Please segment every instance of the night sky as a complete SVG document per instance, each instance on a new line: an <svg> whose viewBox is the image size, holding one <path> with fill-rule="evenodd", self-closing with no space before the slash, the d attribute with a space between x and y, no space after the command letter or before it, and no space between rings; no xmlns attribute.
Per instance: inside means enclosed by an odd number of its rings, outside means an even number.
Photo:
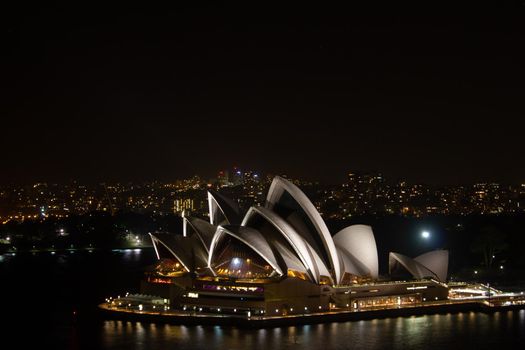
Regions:
<svg viewBox="0 0 525 350"><path fill-rule="evenodd" d="M525 92L525 6L519 4L479 15L455 16L428 13L410 16L384 11L329 8L247 8L214 6L175 8L115 8L73 5L50 8L13 8L2 13L1 35L4 51L1 57L0 184L76 180L88 182L109 181L171 180L197 174L211 177L220 169L235 166L333 183L341 182L349 170L382 171L387 177L434 184L468 183L476 181L525 182L524 142Z"/></svg>

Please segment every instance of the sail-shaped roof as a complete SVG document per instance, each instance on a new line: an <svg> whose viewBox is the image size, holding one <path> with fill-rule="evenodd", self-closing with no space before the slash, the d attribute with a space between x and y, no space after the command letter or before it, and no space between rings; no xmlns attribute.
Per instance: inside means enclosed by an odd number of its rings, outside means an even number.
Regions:
<svg viewBox="0 0 525 350"><path fill-rule="evenodd" d="M427 278L433 278L444 283L447 277L448 259L448 251L434 251L432 252L426 253L414 259L413 259L401 254L392 252L389 255L389 268L390 274L396 267L398 263L405 268L408 272L418 279Z"/></svg>
<svg viewBox="0 0 525 350"><path fill-rule="evenodd" d="M374 278L378 278L378 259L377 248L373 232L370 226L364 225L352 225L340 231L333 237L335 244L352 262L351 266L353 266L351 270L345 271L353 274L362 275L368 275ZM363 271L363 267L367 268Z"/></svg>
<svg viewBox="0 0 525 350"><path fill-rule="evenodd" d="M315 207L304 193L295 185L282 177L276 176L271 185L267 196L266 207L279 215L292 226L295 230L315 251L327 269L331 270L330 276L338 282L342 276L340 263L336 248L330 233L324 221Z"/></svg>
<svg viewBox="0 0 525 350"><path fill-rule="evenodd" d="M208 190L208 202L209 210L210 224L215 225L227 224L230 225L236 225L240 224L240 210L237 203L231 199L214 190Z"/></svg>

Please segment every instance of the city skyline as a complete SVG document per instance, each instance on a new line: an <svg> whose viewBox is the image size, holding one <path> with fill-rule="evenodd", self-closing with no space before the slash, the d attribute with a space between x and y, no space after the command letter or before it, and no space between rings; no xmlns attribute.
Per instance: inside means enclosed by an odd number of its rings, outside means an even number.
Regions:
<svg viewBox="0 0 525 350"><path fill-rule="evenodd" d="M136 181L190 176L195 173L209 174L231 162L251 168L336 184L348 169L376 169L391 178L404 178L412 182L442 184L496 181L518 183L525 181L524 145L521 139L525 70L524 25L517 13L493 11L485 18L439 17L398 17L375 13L366 16L325 8L291 8L247 10L243 17L219 5L197 7L183 6L162 12L107 6L102 12L95 8L42 5L31 10L12 4L13 10L2 24L7 54L2 57L3 77L0 89L3 95L0 147L3 151L0 184L42 181L58 182L73 179L96 182L113 180Z"/></svg>
<svg viewBox="0 0 525 350"><path fill-rule="evenodd" d="M65 218L71 215L82 215L97 211L104 211L113 215L118 211L158 215L180 215L184 212L204 216L208 207L206 191L216 190L231 196L243 210L252 205L263 205L266 200L264 196L274 175L234 167L217 171L215 177L211 178L197 176L165 182L161 181L141 182L107 182L95 184L72 182L63 184L51 183L39 183L14 186L0 186L0 222L7 223L11 221L40 220L50 217ZM282 176L307 190L320 213L327 219L347 219L358 216L375 215L398 215L410 217L420 217L436 215L459 215L480 214L484 215L525 213L525 184L476 183L467 185L439 186L411 183L404 180L389 179L380 173L351 172L346 174L346 179L340 183L328 185L313 181Z"/></svg>

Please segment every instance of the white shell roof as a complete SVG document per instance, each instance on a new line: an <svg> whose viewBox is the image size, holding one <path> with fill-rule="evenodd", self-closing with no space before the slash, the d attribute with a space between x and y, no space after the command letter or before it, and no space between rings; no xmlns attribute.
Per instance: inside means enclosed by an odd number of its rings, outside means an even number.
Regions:
<svg viewBox="0 0 525 350"><path fill-rule="evenodd" d="M196 240L195 236L189 237L185 237L178 235L166 233L160 233L152 234L150 233L157 257L160 259L158 247L159 243L172 254L175 259L179 261L188 272L192 271L196 268L205 267L207 266L207 253L203 248L201 244Z"/></svg>
<svg viewBox="0 0 525 350"><path fill-rule="evenodd" d="M449 252L446 250L437 250L425 253L413 259L421 264L436 274L440 281L446 281L447 278L448 268Z"/></svg>
<svg viewBox="0 0 525 350"><path fill-rule="evenodd" d="M396 262L398 262L417 279L428 278L434 278L442 282L446 282L446 270L448 266L448 251L436 251L421 255L422 259L419 261L400 254L391 252L389 255L389 266L390 272ZM437 270L437 272L430 269L430 266L423 265L423 263L430 263L431 267Z"/></svg>
<svg viewBox="0 0 525 350"><path fill-rule="evenodd" d="M217 227L202 219L194 217L183 217L184 225L190 225L202 243L207 252L209 252L210 245L214 235Z"/></svg>
<svg viewBox="0 0 525 350"><path fill-rule="evenodd" d="M236 225L240 223L240 211L237 203L221 194L218 192L212 190L208 190L208 202L209 210L210 224L215 225L219 225L224 222L218 222L219 214L222 214L227 224L232 225Z"/></svg>
<svg viewBox="0 0 525 350"><path fill-rule="evenodd" d="M283 275L283 272L277 261L272 249L264 237L256 230L248 227L240 226L219 226L211 244L210 251L208 258L208 267L212 268L211 264L213 259L214 251L222 235L227 234L237 239L245 244L262 257L279 275Z"/></svg>
<svg viewBox="0 0 525 350"><path fill-rule="evenodd" d="M251 207L241 224L245 226L254 215L259 215L265 219L277 229L290 244L301 261L313 281L317 283L319 282L319 275L316 273L315 262L308 248L308 244L296 231L290 224L274 212L269 209L262 207Z"/></svg>
<svg viewBox="0 0 525 350"><path fill-rule="evenodd" d="M378 259L377 248L373 232L370 226L364 225L352 225L340 231L333 237L333 239L337 247L344 251L353 262L352 265L357 265L354 271L359 272L364 272L374 278L378 278ZM362 271L362 266L366 266L366 271ZM357 273L348 270L349 273L355 274ZM361 275L361 273L356 274Z"/></svg>
<svg viewBox="0 0 525 350"><path fill-rule="evenodd" d="M354 275L359 276L363 276L370 275L370 271L368 267L367 267L345 250L337 246L338 253L341 259L341 263L343 267L345 272Z"/></svg>
<svg viewBox="0 0 525 350"><path fill-rule="evenodd" d="M334 280L339 281L342 275L340 263L335 245L331 235L325 223L318 212L315 207L304 193L299 188L289 181L276 175L271 185L267 197L266 207L271 210L277 204L284 193L286 192L292 197L307 216L322 242L323 246L317 248L325 251L317 251L317 256L328 256L328 261L322 261L324 267L333 266L333 275L329 273L327 276L331 276Z"/></svg>
<svg viewBox="0 0 525 350"><path fill-rule="evenodd" d="M251 207L241 222L237 203L215 191L208 191L208 201L210 213L210 223L198 218L184 217L184 236L189 225L195 233L187 237L151 235L155 249L161 243L190 272L194 266L202 265L211 268L212 259L219 242L224 235L228 235L245 244L269 264L279 276L286 274L289 268L306 274L315 283L319 283L322 276L326 276L335 284L340 283L345 272L360 276L368 275L374 278L378 277L378 261L376 244L371 227L364 225L352 225L342 230L332 237L325 223L312 203L300 189L289 181L280 177L275 177L268 191L266 207ZM395 255L391 257L419 275L431 273L436 279L445 274L447 266L442 263L443 253L433 253L413 259ZM271 225L271 231L266 231L270 226L256 226L264 223L250 220L264 220L265 225Z"/></svg>

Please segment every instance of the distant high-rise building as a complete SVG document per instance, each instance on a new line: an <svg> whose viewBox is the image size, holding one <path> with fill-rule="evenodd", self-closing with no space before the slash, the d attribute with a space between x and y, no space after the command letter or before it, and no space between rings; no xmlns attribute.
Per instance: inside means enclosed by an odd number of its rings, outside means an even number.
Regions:
<svg viewBox="0 0 525 350"><path fill-rule="evenodd" d="M218 174L217 178L219 186L221 187L225 187L230 185L229 178L229 172L226 170L221 170Z"/></svg>
<svg viewBox="0 0 525 350"><path fill-rule="evenodd" d="M243 184L244 175L242 171L239 168L235 167L234 166L233 171L231 178L231 182L233 186L239 186Z"/></svg>
<svg viewBox="0 0 525 350"><path fill-rule="evenodd" d="M175 214L181 213L184 211L195 211L194 200L190 198L185 198L183 199L175 199L174 201L174 205L173 210Z"/></svg>

